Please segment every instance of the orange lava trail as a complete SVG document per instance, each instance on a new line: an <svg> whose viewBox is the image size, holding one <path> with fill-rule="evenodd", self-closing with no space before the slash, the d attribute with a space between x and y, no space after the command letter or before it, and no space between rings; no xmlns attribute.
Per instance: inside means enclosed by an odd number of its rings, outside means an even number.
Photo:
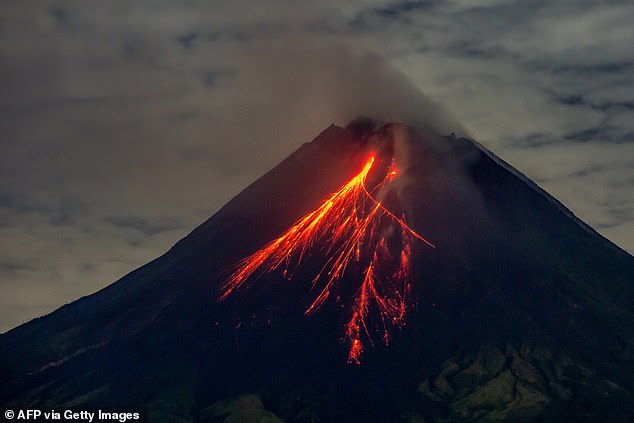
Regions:
<svg viewBox="0 0 634 423"><path fill-rule="evenodd" d="M358 365L364 348L361 339L364 332L373 344L368 322L372 306L376 308L383 333L383 341L387 345L389 341L389 326L403 326L411 271L410 258L413 238L431 247L435 246L405 224L404 218L399 218L375 199L365 186L367 177L376 159L372 156L357 175L328 198L315 210L305 215L280 236L256 252L237 263L232 273L222 288L221 302L243 285L257 272L266 273L281 268L283 276L290 279L304 258L318 242L327 259L312 281L313 287L322 284L318 294L306 310L306 315L316 312L330 295L333 287L344 275L353 263L356 270L363 267L363 279L353 306L351 317L345 327L345 336L350 344L348 361ZM386 240L387 225L397 225L400 229L400 249L397 254L389 251ZM380 192L397 174L396 170L390 169L385 177L371 192ZM392 260L393 255L399 260Z"/></svg>

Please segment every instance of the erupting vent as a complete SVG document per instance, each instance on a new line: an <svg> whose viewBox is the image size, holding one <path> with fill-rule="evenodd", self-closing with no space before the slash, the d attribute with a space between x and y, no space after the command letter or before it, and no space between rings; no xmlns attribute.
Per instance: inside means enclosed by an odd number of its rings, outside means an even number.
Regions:
<svg viewBox="0 0 634 423"><path fill-rule="evenodd" d="M330 196L315 210L307 214L294 224L282 235L258 251L238 262L223 287L220 300L224 300L234 291L246 283L256 272L265 273L280 269L285 278L291 279L303 261L319 257L321 269L312 277L312 288L318 294L304 312L308 315L316 312L332 293L335 286L344 278L362 281L354 297L345 328L345 340L349 345L348 362L359 365L364 346L361 338L367 337L368 342L373 346L373 338L371 334L374 330L381 332L383 341L387 346L390 338L390 328L404 326L412 275L411 257L416 243L423 243L431 247L435 247L406 224L404 213L400 219L377 199L387 192L397 176L395 164L391 164L382 180L371 189L366 186L366 181L375 161L372 155L357 175Z"/></svg>

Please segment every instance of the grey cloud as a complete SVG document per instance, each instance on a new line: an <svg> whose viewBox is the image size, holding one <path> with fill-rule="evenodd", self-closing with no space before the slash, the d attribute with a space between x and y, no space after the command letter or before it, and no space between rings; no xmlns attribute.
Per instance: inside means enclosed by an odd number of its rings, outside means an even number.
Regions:
<svg viewBox="0 0 634 423"><path fill-rule="evenodd" d="M547 145L556 144L561 141L559 137L556 137L551 134L538 132L528 134L524 137L518 138L507 138L507 145L512 145L516 147L526 148L530 148L539 147Z"/></svg>
<svg viewBox="0 0 634 423"><path fill-rule="evenodd" d="M67 9L57 6L59 7L53 7L50 9L50 13L57 23L61 25L66 25L69 21L69 13Z"/></svg>
<svg viewBox="0 0 634 423"><path fill-rule="evenodd" d="M630 110L634 110L634 101L614 101L594 102L587 99L580 94L575 94L571 95L555 95L555 101L568 106L578 106L591 108L600 111L608 112L611 111Z"/></svg>
<svg viewBox="0 0 634 423"><path fill-rule="evenodd" d="M189 49L193 48L196 42L200 37L200 34L196 32L189 32L183 35L182 35L177 38L177 42L185 49Z"/></svg>
<svg viewBox="0 0 634 423"><path fill-rule="evenodd" d="M384 5L377 6L368 10L362 10L347 23L353 28L360 29L366 29L381 24L382 22L394 20L409 19L413 12L426 11L435 7L442 3L434 0L428 1L404 1L391 3Z"/></svg>
<svg viewBox="0 0 634 423"><path fill-rule="evenodd" d="M139 216L130 216L126 217L120 216L111 216L104 218L104 221L121 228L128 228L136 230L147 236L155 235L156 234L167 231L181 228L182 224L178 219L170 218L166 218L150 220Z"/></svg>
<svg viewBox="0 0 634 423"><path fill-rule="evenodd" d="M235 71L231 69L225 69L206 69L202 71L202 79L206 86L211 88L215 86L220 78L225 78L235 76Z"/></svg>
<svg viewBox="0 0 634 423"><path fill-rule="evenodd" d="M579 64L569 65L559 65L551 67L551 71L555 73L591 74L604 74L602 73L611 74L620 73L634 70L634 63L630 62L614 62L612 63L601 63L590 65Z"/></svg>
<svg viewBox="0 0 634 423"><path fill-rule="evenodd" d="M23 261L9 262L5 261L0 263L0 270L4 272L8 272L10 273L18 271L27 270L34 270L34 267L27 262Z"/></svg>
<svg viewBox="0 0 634 423"><path fill-rule="evenodd" d="M574 133L567 134L563 137L569 140L583 142L589 141L597 138L605 133L607 129L605 125L599 125L601 126L590 127Z"/></svg>

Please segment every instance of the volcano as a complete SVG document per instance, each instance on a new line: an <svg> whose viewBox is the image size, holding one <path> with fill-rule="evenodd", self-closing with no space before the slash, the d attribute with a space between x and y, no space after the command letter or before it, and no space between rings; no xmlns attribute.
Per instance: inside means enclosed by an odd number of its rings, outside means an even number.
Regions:
<svg viewBox="0 0 634 423"><path fill-rule="evenodd" d="M516 170L471 139L427 134L405 125L359 118L344 128L333 124L259 179L163 255L102 290L0 335L0 404L4 409L144 407L152 421L238 422L343 422L634 421L634 259L574 216L568 209Z"/></svg>

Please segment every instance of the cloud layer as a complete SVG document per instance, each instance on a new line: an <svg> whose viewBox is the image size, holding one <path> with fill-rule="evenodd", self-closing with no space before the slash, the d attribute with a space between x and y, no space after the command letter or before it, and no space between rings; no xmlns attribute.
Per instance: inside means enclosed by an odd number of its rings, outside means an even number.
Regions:
<svg viewBox="0 0 634 423"><path fill-rule="evenodd" d="M393 2L389 1L309 2L272 1L260 6L250 2L166 1L112 1L96 3L23 0L5 5L0 21L0 161L0 332L98 289L162 253L253 180L333 121L342 124L355 115L364 112L405 119L425 114L436 129L463 131L456 122L418 93L417 88L448 108L478 141L521 170L610 239L630 252L634 252L634 91L634 53L630 45L634 7L627 2L483 0Z"/></svg>

